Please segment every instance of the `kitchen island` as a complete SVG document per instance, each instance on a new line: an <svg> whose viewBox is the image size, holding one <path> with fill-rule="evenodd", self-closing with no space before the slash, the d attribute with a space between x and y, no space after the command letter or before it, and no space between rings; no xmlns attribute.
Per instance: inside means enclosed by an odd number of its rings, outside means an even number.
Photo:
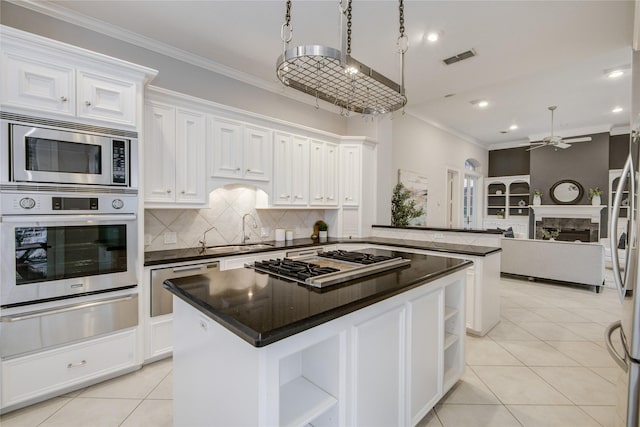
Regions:
<svg viewBox="0 0 640 427"><path fill-rule="evenodd" d="M366 252L410 259L410 265L319 290L245 268L165 281L165 287L174 294L174 425L250 425L254 426L319 425L415 425L460 377L464 368L464 296L465 270L473 264L464 260L375 249Z"/></svg>

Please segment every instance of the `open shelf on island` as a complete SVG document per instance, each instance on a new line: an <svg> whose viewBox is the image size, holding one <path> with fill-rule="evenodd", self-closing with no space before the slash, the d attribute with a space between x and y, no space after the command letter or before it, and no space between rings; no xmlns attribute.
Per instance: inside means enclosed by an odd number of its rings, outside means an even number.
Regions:
<svg viewBox="0 0 640 427"><path fill-rule="evenodd" d="M458 313L458 309L452 307L446 306L445 307L445 314L444 319L445 321L449 319Z"/></svg>
<svg viewBox="0 0 640 427"><path fill-rule="evenodd" d="M457 335L451 334L445 332L444 349L446 350L451 346L456 343L459 337Z"/></svg>
<svg viewBox="0 0 640 427"><path fill-rule="evenodd" d="M290 427L301 426L305 426L316 418L324 413L338 403L337 399L303 377L299 377L280 387L280 425Z"/></svg>

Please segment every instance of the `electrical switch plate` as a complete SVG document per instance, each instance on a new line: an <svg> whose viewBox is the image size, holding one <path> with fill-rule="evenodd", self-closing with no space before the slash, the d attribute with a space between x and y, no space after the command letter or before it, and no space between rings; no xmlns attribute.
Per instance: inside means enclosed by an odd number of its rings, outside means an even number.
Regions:
<svg viewBox="0 0 640 427"><path fill-rule="evenodd" d="M144 234L144 245L150 245L152 242L152 235L150 234Z"/></svg>
<svg viewBox="0 0 640 427"><path fill-rule="evenodd" d="M164 240L164 244L176 244L177 242L177 237L176 232L165 232L163 236Z"/></svg>
<svg viewBox="0 0 640 427"><path fill-rule="evenodd" d="M443 233L435 233L434 236L434 238L442 238L444 237Z"/></svg>
<svg viewBox="0 0 640 427"><path fill-rule="evenodd" d="M262 238L269 237L270 233L270 231L269 227L262 227L260 233Z"/></svg>

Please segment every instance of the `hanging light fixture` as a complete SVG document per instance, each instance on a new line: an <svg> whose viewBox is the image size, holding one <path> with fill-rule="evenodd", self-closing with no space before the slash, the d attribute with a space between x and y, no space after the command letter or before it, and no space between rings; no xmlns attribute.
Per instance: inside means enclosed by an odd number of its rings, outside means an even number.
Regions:
<svg viewBox="0 0 640 427"><path fill-rule="evenodd" d="M347 7L343 8L343 0L339 0L339 9L341 16L341 34L342 50L320 45L307 45L289 48L289 43L292 39L293 29L291 22L291 0L287 0L286 7L285 21L281 28L281 38L283 42L283 53L278 57L276 70L278 78L283 84L338 106L343 114L348 115L349 111L365 114L382 114L397 110L405 106L407 100L404 87L404 55L408 47L407 37L404 33L404 15L403 0L399 0L399 36L397 41L398 51L400 55L401 83L400 85L351 57L351 36L352 0L347 0Z"/></svg>

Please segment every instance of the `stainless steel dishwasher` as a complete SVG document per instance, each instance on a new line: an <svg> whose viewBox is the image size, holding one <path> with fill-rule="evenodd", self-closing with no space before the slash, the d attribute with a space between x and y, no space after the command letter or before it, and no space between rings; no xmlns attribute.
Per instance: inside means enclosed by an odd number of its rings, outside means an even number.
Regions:
<svg viewBox="0 0 640 427"><path fill-rule="evenodd" d="M151 317L163 315L172 313L173 309L172 302L172 294L162 287L163 282L168 279L194 276L207 273L212 269L219 270L219 261L199 264L192 264L184 266L161 268L151 270Z"/></svg>

